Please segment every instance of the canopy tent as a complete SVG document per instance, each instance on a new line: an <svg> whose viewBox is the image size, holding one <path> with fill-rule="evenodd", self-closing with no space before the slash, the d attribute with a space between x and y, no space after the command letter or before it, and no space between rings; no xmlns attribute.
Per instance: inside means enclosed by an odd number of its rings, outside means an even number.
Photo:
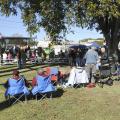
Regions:
<svg viewBox="0 0 120 120"><path fill-rule="evenodd" d="M13 37L0 36L0 42L2 40L2 41L7 41L8 43L9 41L20 41L23 40L24 41L30 40L31 38L30 37L20 37L18 36L18 37L14 36ZM34 39L32 38L32 39Z"/></svg>
<svg viewBox="0 0 120 120"><path fill-rule="evenodd" d="M42 40L38 42L37 47L48 48L50 43L52 42L50 41L48 41Z"/></svg>
<svg viewBox="0 0 120 120"><path fill-rule="evenodd" d="M99 48L101 46L95 42L90 42L92 43L87 43L86 46L89 47L94 47Z"/></svg>
<svg viewBox="0 0 120 120"><path fill-rule="evenodd" d="M82 45L78 44L80 45L73 45L68 48L70 48L79 49L77 48L82 49L87 49L87 46L86 45Z"/></svg>
<svg viewBox="0 0 120 120"><path fill-rule="evenodd" d="M7 46L5 47L9 46L18 45L26 45L31 38L29 37L21 37L17 36L19 37L15 36L11 37L4 36L0 36L0 43L3 47Z"/></svg>

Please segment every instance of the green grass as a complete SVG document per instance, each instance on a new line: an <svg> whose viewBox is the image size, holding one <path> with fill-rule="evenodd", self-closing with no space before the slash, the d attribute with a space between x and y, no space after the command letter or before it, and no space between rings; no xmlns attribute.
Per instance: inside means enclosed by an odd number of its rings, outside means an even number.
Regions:
<svg viewBox="0 0 120 120"><path fill-rule="evenodd" d="M29 100L27 104L18 103L14 105L10 106L5 102L4 93L5 89L1 86L0 87L0 93L1 91L0 98L0 120L119 120L120 118L120 85L119 81L114 83L114 85L110 87L105 85L104 88L99 88L98 86L94 88L82 88L74 89L72 88L64 89L63 95L62 93L61 96L53 98L52 100L48 99L44 99L43 101L37 101L33 99ZM31 71L27 71L27 69L25 70L21 70L21 71L28 79L32 79L32 77L36 74L36 70ZM7 75L5 76L0 77L0 82L3 83L8 77ZM70 70L70 68L66 66L66 70ZM61 70L65 69L63 66ZM38 68L38 66L37 66L33 68Z"/></svg>

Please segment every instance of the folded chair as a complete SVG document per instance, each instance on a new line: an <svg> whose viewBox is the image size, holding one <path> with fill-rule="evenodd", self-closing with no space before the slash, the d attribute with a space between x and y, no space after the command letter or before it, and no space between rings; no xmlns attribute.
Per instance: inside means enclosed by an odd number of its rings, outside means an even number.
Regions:
<svg viewBox="0 0 120 120"><path fill-rule="evenodd" d="M38 100L41 100L46 97L47 97L48 94L50 94L50 98L52 98L52 93L57 90L55 88L52 84L51 81L51 76L47 76L43 77L43 76L38 75L36 76L37 84L37 85L33 87L32 91L31 91L33 95L35 95L37 101L38 99L38 95L39 95L43 96Z"/></svg>
<svg viewBox="0 0 120 120"><path fill-rule="evenodd" d="M22 77L18 80L14 80L16 79L10 78L8 80L8 88L6 90L5 95L6 99L10 100L9 101L9 105L10 103L11 105L11 98L15 99L15 100L12 104L15 104L17 102L22 102L21 99L24 95L25 99L26 102L27 98L27 95L31 94L30 93L26 86L25 87L25 82L23 77Z"/></svg>

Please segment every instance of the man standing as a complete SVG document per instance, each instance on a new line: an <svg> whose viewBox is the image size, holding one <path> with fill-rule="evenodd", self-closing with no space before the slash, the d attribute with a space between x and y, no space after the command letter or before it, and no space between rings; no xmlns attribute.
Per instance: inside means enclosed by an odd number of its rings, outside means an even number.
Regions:
<svg viewBox="0 0 120 120"><path fill-rule="evenodd" d="M86 71L88 75L88 77L91 83L94 84L95 82L93 75L95 74L96 70L96 66L98 59L99 59L98 54L95 50L96 48L95 47L91 47L91 49L89 49L85 55L86 63Z"/></svg>

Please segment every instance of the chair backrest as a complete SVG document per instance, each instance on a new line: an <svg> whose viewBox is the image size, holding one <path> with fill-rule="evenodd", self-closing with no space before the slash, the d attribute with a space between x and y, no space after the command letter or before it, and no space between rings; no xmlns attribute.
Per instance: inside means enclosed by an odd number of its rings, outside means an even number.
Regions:
<svg viewBox="0 0 120 120"><path fill-rule="evenodd" d="M23 93L27 95L29 94L29 91L25 85L25 82L23 77L21 77L17 80L13 79L14 78L9 78L8 81L8 86L9 86L5 93L6 97L8 95L14 95Z"/></svg>
<svg viewBox="0 0 120 120"><path fill-rule="evenodd" d="M41 91L45 90L50 83L50 76L43 77L43 76L38 75L36 76L37 84L37 85L40 91L41 89Z"/></svg>
<svg viewBox="0 0 120 120"><path fill-rule="evenodd" d="M31 91L33 95L37 94L38 93L44 93L48 92L55 91L55 89L53 85L51 83L51 76L50 75L46 77L45 77L38 75L36 76L37 84L37 85L33 87L32 91Z"/></svg>
<svg viewBox="0 0 120 120"><path fill-rule="evenodd" d="M83 72L83 68L76 68L75 71L75 78L80 79L82 78Z"/></svg>
<svg viewBox="0 0 120 120"><path fill-rule="evenodd" d="M46 67L46 71L49 76L50 74L50 67Z"/></svg>
<svg viewBox="0 0 120 120"><path fill-rule="evenodd" d="M84 72L82 71L85 70L84 67L77 67L75 70L80 73Z"/></svg>
<svg viewBox="0 0 120 120"><path fill-rule="evenodd" d="M50 69L51 81L57 81L58 79L58 73L59 71L57 67L51 67Z"/></svg>
<svg viewBox="0 0 120 120"><path fill-rule="evenodd" d="M58 69L57 67L51 67L50 70L50 74L53 75L58 75L59 70Z"/></svg>
<svg viewBox="0 0 120 120"><path fill-rule="evenodd" d="M18 80L16 80L12 78L11 77L8 81L10 87L17 87L15 88L19 87L23 87L25 84L25 82L23 78L21 78Z"/></svg>
<svg viewBox="0 0 120 120"><path fill-rule="evenodd" d="M86 72L84 68L82 67L78 68L76 68L75 71L75 81L76 85L78 83L88 83L88 77Z"/></svg>

